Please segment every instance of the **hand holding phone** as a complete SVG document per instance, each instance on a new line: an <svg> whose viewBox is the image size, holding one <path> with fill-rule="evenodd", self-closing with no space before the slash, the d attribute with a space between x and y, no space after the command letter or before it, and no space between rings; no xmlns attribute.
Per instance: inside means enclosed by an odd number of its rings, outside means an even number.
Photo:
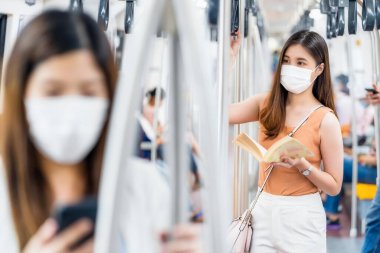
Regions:
<svg viewBox="0 0 380 253"><path fill-rule="evenodd" d="M97 211L97 199L92 197L84 200L76 204L62 206L56 209L54 217L58 225L58 233L64 233L66 228L68 228L73 224L81 220L85 219L89 221L93 224L91 231L87 233L79 240L73 244L72 248L75 248L81 245L88 240L93 237L96 219Z"/></svg>
<svg viewBox="0 0 380 253"><path fill-rule="evenodd" d="M380 89L376 84L372 84L372 88L366 88L367 92L366 98L367 98L368 103L374 105L379 106L380 104Z"/></svg>
<svg viewBox="0 0 380 253"><path fill-rule="evenodd" d="M72 245L78 241L83 235L88 233L93 227L91 223L87 220L82 219L76 222L66 229L64 232L57 234L58 230L58 223L52 218L50 218L45 221L37 231L29 240L26 245L22 250L22 253L36 253L47 252L51 253L72 252ZM93 253L93 240L88 241L74 250L75 252L88 253Z"/></svg>
<svg viewBox="0 0 380 253"><path fill-rule="evenodd" d="M371 92L373 94L378 94L379 92L373 88L366 88L364 89L368 92Z"/></svg>

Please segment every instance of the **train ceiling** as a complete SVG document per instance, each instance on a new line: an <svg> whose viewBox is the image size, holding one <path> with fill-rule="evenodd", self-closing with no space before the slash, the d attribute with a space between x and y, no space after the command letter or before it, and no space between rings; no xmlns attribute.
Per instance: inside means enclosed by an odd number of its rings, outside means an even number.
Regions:
<svg viewBox="0 0 380 253"><path fill-rule="evenodd" d="M309 9L320 2L316 0L258 0L264 17L265 26L267 34L272 37L281 37L285 34L289 32L302 14L303 14L304 10Z"/></svg>

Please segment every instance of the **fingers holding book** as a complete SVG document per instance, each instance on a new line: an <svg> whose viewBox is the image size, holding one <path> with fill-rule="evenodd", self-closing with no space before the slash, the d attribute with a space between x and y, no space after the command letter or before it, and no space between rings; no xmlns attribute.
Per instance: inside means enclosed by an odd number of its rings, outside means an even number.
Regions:
<svg viewBox="0 0 380 253"><path fill-rule="evenodd" d="M299 170L300 172L306 168L310 167L311 165L306 159L302 157L302 158L289 157L285 155L280 155L281 161L282 162L272 163L272 165L277 166L285 167L286 168L295 168Z"/></svg>

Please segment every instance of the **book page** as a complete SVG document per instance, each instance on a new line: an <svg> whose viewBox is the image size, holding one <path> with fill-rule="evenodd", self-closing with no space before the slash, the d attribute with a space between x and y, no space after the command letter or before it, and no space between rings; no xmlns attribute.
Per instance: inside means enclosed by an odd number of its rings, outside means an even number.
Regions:
<svg viewBox="0 0 380 253"><path fill-rule="evenodd" d="M272 145L266 154L264 158L265 163L266 162L281 162L281 156L284 155L290 158L295 158L310 157L315 155L304 145L300 142L294 138L287 136L278 141Z"/></svg>
<svg viewBox="0 0 380 253"><path fill-rule="evenodd" d="M252 139L247 135L245 133L241 133L235 140L235 143L241 147L242 148L251 153L257 160L262 161L263 158L267 151L264 147L263 147L257 142Z"/></svg>

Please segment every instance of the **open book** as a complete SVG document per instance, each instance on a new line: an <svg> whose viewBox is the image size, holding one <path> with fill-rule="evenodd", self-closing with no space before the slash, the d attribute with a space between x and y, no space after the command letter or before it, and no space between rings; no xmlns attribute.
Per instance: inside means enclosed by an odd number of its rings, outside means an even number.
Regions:
<svg viewBox="0 0 380 253"><path fill-rule="evenodd" d="M257 142L252 139L244 133L242 133L235 139L235 143L242 148L246 150L252 154L259 161L268 163L273 162L281 162L281 156L284 155L290 158L295 158L310 157L314 155L307 147L294 138L287 136L281 139L276 142L267 150L263 147Z"/></svg>

